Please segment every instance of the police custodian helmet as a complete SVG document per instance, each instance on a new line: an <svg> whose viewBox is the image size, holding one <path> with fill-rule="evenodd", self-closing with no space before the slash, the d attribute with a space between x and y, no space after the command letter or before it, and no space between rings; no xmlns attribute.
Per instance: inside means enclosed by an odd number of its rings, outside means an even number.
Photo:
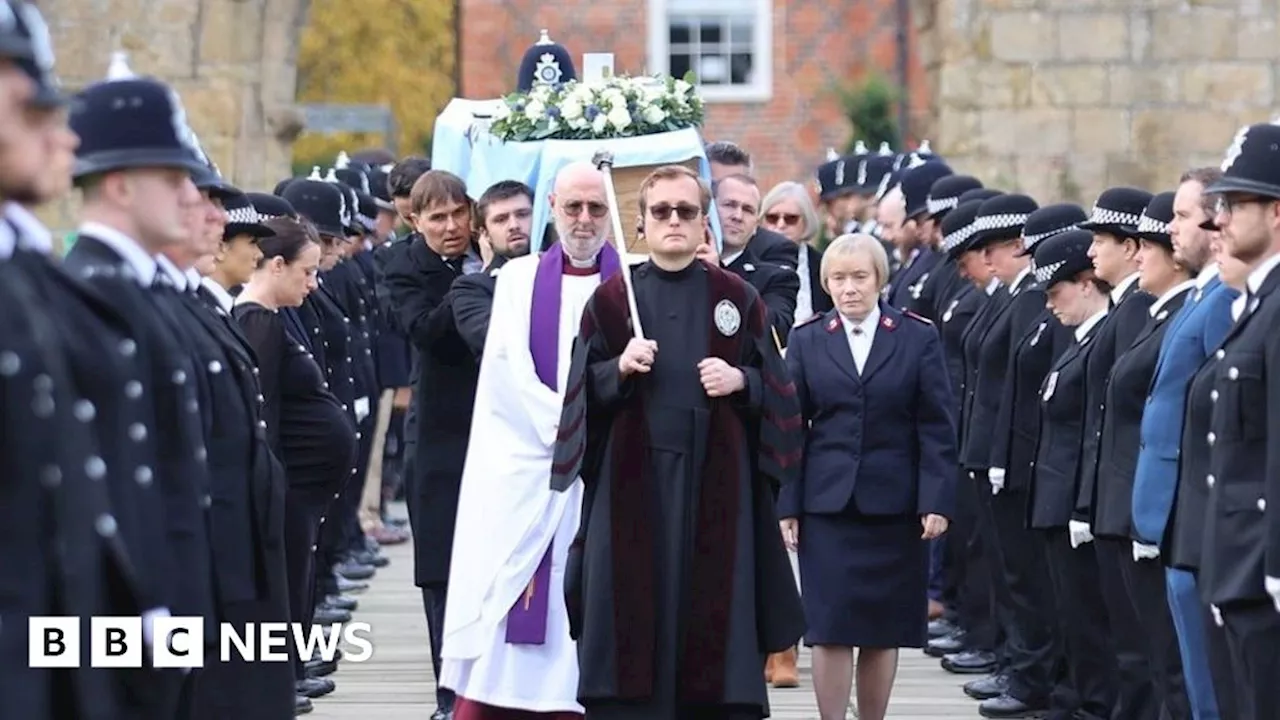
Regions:
<svg viewBox="0 0 1280 720"><path fill-rule="evenodd" d="M78 183L87 177L113 171L136 168L163 167L183 169L194 174L206 172L208 167L195 141L180 100L172 88L157 80L135 76L128 68L122 52L113 57L108 77L85 88L76 95L71 104L69 119L70 128L80 137L72 178Z"/></svg>
<svg viewBox="0 0 1280 720"><path fill-rule="evenodd" d="M551 40L547 30L543 28L539 41L533 45L525 52L519 69L518 80L518 90L526 93L536 85L553 85L577 79L576 70L571 56L567 49Z"/></svg>

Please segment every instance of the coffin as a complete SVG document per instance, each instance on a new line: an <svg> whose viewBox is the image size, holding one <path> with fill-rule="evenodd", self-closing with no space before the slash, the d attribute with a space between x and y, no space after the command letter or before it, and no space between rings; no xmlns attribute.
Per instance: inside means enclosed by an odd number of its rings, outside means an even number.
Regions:
<svg viewBox="0 0 1280 720"><path fill-rule="evenodd" d="M577 161L589 161L602 148L614 153L613 177L628 254L646 258L649 250L636 235L639 187L644 178L660 165L681 164L695 171L709 184L711 180L710 169L698 130L691 128L630 138L505 142L493 136L487 129L494 110L502 101L472 101L455 99L437 120L432 146L432 167L454 173L466 181L470 197L477 198L491 185L502 180L519 180L534 189L535 196L531 246L541 249L551 217L548 199L557 173L564 165ZM713 208L710 219L717 246L721 237L718 217Z"/></svg>

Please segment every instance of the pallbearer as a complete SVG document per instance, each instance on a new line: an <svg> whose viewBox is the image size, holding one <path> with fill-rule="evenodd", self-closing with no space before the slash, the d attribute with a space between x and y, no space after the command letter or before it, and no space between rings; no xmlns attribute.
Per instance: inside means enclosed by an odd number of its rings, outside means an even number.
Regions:
<svg viewBox="0 0 1280 720"><path fill-rule="evenodd" d="M640 214L653 259L637 268L634 278L642 325L653 334L644 341L631 336L625 286L618 276L598 288L587 306L568 379L553 468L552 488L568 493L581 475L584 491L582 525L568 556L565 587L570 630L580 647L579 697L588 718L758 718L769 711L763 672L766 654L794 646L803 631L803 619L789 563L779 535L771 487L791 480L799 459L799 408L755 291L731 273L694 260L706 231L711 192L690 169L667 165L651 173L640 189Z"/></svg>

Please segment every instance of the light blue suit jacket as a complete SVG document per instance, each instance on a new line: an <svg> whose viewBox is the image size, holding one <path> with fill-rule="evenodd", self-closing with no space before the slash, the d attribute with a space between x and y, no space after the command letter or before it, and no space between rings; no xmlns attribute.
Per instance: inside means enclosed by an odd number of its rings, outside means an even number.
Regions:
<svg viewBox="0 0 1280 720"><path fill-rule="evenodd" d="M1141 424L1141 441L1132 498L1132 515L1134 531L1138 539L1148 544L1159 544L1170 516L1178 478L1178 461L1187 385L1208 356L1220 345L1232 326L1230 304L1239 293L1215 277L1197 294L1192 295L1174 319L1164 338Z"/></svg>

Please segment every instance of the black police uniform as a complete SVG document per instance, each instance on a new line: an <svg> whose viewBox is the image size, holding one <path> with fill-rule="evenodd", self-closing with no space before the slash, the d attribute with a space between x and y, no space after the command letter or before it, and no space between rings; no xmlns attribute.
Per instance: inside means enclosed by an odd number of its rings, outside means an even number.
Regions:
<svg viewBox="0 0 1280 720"><path fill-rule="evenodd" d="M82 225L77 241L65 259L64 268L125 320L129 336L112 351L131 359L136 353L144 369L144 376L123 381L126 403L143 405L143 418L136 422L121 422L135 411L131 408L111 419L117 433L112 440L143 453L123 459L121 467L132 468L131 477L114 478L113 503L131 516L120 518L120 529L157 604L178 616L204 617L207 642L216 629L209 543L205 518L209 492L208 450L205 444L195 380L196 369L181 342L164 317L165 300L152 284L158 268L138 240L103 225ZM70 127L80 138L73 175L78 184L106 173L138 167L170 167L198 174L206 168L172 89L152 79L127 78L94 83L80 92L70 111ZM148 693L158 717L172 717L178 706L177 694L186 678L172 669L151 683ZM91 362L103 362L100 353Z"/></svg>
<svg viewBox="0 0 1280 720"><path fill-rule="evenodd" d="M924 237L907 265L899 269L885 289L885 299L890 306L899 310L907 310L922 293L924 284L941 256L933 246L934 237ZM900 183L905 205L905 219L924 219L928 212L928 196L934 182L954 174L950 167L939 159L904 169Z"/></svg>
<svg viewBox="0 0 1280 720"><path fill-rule="evenodd" d="M1275 408L1280 407L1280 383L1274 381L1280 371L1280 274L1274 254L1254 265L1247 282L1243 311L1222 346L1213 388L1218 394L1207 439L1210 449L1210 496L1199 586L1206 600L1217 607L1225 625L1243 718L1280 717L1280 694L1276 693L1275 679L1280 676L1280 615L1271 596L1280 595L1280 575L1280 526L1267 504L1280 498L1280 429L1274 421ZM1205 190L1223 194L1226 200L1261 198L1265 206L1280 200L1280 126L1260 123L1241 131L1226 156L1224 177Z"/></svg>
<svg viewBox="0 0 1280 720"><path fill-rule="evenodd" d="M757 290L765 304L769 322L780 345L785 347L793 324L800 281L798 276L792 269L771 264L759 260L748 246L735 258L723 267L750 284Z"/></svg>
<svg viewBox="0 0 1280 720"><path fill-rule="evenodd" d="M918 286L919 291L914 293L908 308L911 312L931 320L937 325L942 314L958 292L966 292L972 287L969 282L961 278L954 258L942 250L936 264ZM926 214L940 227L946 216L960 204L960 196L969 191L983 189L982 183L974 177L965 175L948 175L935 181L931 187L926 202ZM943 236L939 230L939 239Z"/></svg>
<svg viewBox="0 0 1280 720"><path fill-rule="evenodd" d="M1117 360L1129 348L1150 319L1149 309L1156 299L1138 288L1136 271L1112 291L1113 306L1100 325L1087 363L1085 424L1082 442L1079 491L1074 519L1092 524L1095 519L1095 497L1099 474L1103 468L1100 456L1108 379ZM1153 674L1148 662L1147 643L1124 582L1124 566L1133 562L1132 544L1128 534L1100 536L1095 530L1092 546L1097 556L1102 595L1106 603L1116 655L1118 678L1117 712L1120 716L1142 718L1152 716ZM1105 190L1095 203L1089 221L1081 224L1082 229L1097 233L1109 233L1122 240L1136 240L1136 227L1152 196L1144 191L1124 187ZM1132 495L1129 491L1123 507L1115 510L1128 521ZM1132 484L1132 470L1124 482Z"/></svg>
<svg viewBox="0 0 1280 720"><path fill-rule="evenodd" d="M1041 420L1029 501L1029 526L1044 535L1047 564L1053 586L1054 608L1065 666L1066 681L1074 697L1054 693L1054 709L1075 710L1098 717L1111 717L1116 695L1114 647L1110 644L1108 621L1099 587L1097 559L1087 548L1072 549L1068 530L1078 492L1086 403L1086 364L1095 347L1102 319L1094 319L1082 335L1073 327L1073 341L1053 364L1040 389ZM1093 266L1086 253L1093 237L1086 231L1068 231L1040 242L1035 250L1036 276L1048 292L1057 282L1070 281Z"/></svg>

